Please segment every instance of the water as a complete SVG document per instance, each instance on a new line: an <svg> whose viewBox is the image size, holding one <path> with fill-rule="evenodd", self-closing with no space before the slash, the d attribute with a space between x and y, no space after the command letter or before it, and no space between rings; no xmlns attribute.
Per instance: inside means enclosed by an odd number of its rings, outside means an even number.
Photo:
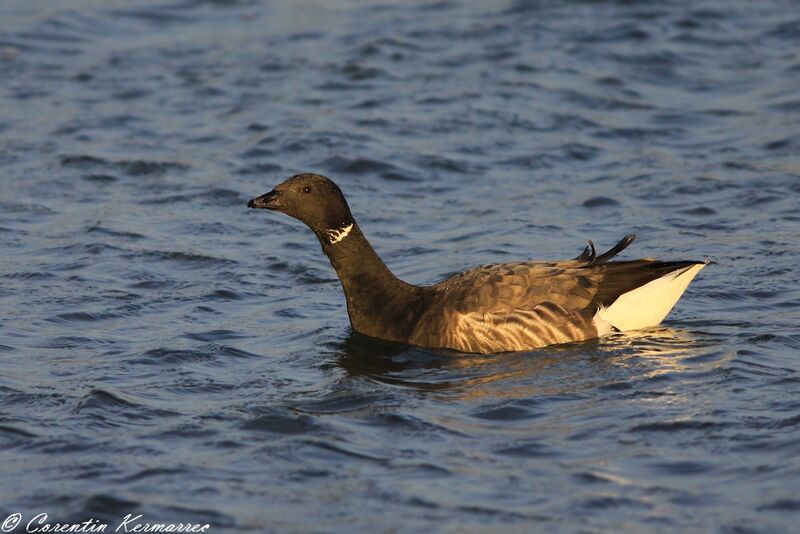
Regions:
<svg viewBox="0 0 800 534"><path fill-rule="evenodd" d="M800 510L800 294L797 265L800 260L800 11L798 2L597 3L593 2L343 2L5 0L0 9L0 515L48 513L51 521L118 520L130 512L155 521L210 523L214 531L620 531L787 532L795 530ZM625 258L712 259L661 329L530 353L458 356L372 340L350 332L340 286L309 230L287 217L246 209L246 201L298 171L324 172L341 184L362 227L391 268L405 280L425 284L469 266L500 261L575 257L589 238L606 249L629 231L639 234Z"/></svg>

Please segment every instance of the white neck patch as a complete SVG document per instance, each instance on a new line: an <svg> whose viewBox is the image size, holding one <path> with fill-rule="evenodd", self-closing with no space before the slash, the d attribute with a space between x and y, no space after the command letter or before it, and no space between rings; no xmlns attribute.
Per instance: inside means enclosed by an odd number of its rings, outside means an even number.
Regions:
<svg viewBox="0 0 800 534"><path fill-rule="evenodd" d="M353 227L353 223L346 226L336 229L330 229L323 231L328 239L330 244L335 244L340 242L348 236Z"/></svg>

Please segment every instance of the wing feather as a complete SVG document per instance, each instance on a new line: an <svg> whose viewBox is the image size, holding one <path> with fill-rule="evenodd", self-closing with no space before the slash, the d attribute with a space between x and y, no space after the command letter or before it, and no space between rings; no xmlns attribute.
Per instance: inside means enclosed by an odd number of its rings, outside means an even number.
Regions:
<svg viewBox="0 0 800 534"><path fill-rule="evenodd" d="M626 248L633 240L633 235L629 235L607 252L598 255L591 240L581 255L572 260L556 262L522 262L486 265L459 273L430 287L431 300L425 312L419 319L412 335L412 342L421 345L447 347L470 352L497 352L532 349L549 345L590 339L598 335L593 319L598 307L605 304L607 289L601 287L611 264L607 261ZM620 270L612 266L612 272Z"/></svg>

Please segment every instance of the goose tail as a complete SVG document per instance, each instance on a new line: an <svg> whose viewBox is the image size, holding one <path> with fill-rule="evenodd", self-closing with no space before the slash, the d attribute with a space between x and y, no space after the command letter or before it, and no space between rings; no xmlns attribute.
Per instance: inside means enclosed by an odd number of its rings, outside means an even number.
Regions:
<svg viewBox="0 0 800 534"><path fill-rule="evenodd" d="M637 270L657 267L663 274L637 287L632 288L618 295L612 301L600 302L593 322L601 335L614 330L623 331L639 329L658 325L669 313L698 273L711 261L657 262L650 260L650 266L639 265Z"/></svg>

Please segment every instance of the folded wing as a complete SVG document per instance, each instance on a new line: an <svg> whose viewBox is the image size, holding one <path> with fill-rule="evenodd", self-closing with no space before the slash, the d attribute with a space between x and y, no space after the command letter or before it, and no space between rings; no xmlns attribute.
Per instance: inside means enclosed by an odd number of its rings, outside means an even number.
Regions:
<svg viewBox="0 0 800 534"><path fill-rule="evenodd" d="M574 260L555 262L524 262L488 265L465 271L432 286L433 298L426 312L418 322L412 342L429 346L448 346L467 352L496 352L531 349L549 345L590 339L616 328L622 330L631 324L656 321L656 325L668 313L693 276L681 278L680 284L654 284L659 279L670 280L687 269L702 262L662 262L650 259L621 262L608 261L633 242L634 236L629 234L608 252L598 255L592 243ZM651 295L655 298L657 310L652 313L642 313L637 307L646 306ZM641 290L636 295L635 290L654 286L658 293Z"/></svg>

